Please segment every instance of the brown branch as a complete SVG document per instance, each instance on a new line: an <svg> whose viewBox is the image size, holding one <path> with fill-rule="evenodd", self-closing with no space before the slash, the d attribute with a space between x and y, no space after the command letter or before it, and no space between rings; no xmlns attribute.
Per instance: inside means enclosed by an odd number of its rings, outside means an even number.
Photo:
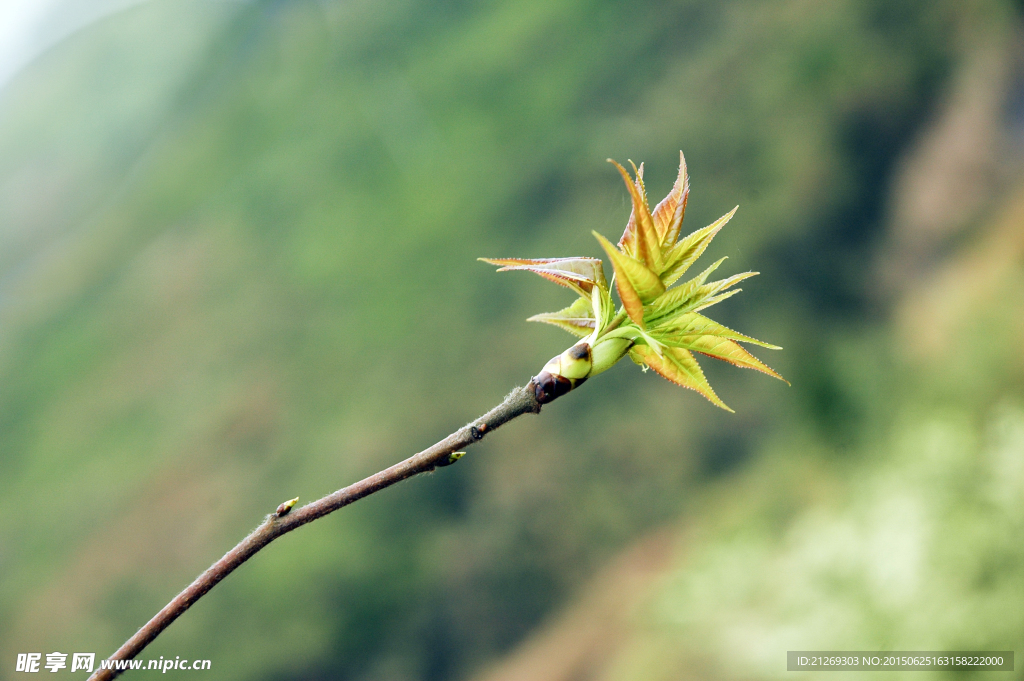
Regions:
<svg viewBox="0 0 1024 681"><path fill-rule="evenodd" d="M282 504L277 513L269 514L261 525L198 577L113 654L108 660L129 660L135 657L180 615L229 574L276 538L299 527L407 478L455 462L452 454L480 440L488 433L515 418L527 413L539 413L544 396L538 401L537 388L532 380L527 386L514 389L502 403L472 423L468 424L431 447L397 464L291 512ZM95 681L111 679L120 674L122 670L98 669L88 680Z"/></svg>

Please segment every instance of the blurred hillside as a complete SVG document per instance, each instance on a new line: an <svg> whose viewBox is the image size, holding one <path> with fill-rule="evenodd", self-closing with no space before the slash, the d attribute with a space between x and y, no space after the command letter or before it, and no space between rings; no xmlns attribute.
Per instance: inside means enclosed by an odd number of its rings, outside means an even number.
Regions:
<svg viewBox="0 0 1024 681"><path fill-rule="evenodd" d="M877 394L892 410L847 461L829 460L829 442L792 436L765 443L753 464L702 491L672 527L644 538L591 582L573 602L481 678L491 681L534 681L786 678L786 650L1020 650L1024 629L1021 613L1024 533L1024 369L1019 350L1024 344L1024 191L1016 189L968 243L942 261L901 305L900 322L868 348L882 353L886 344L898 346L900 388ZM829 678L836 672L801 672L810 678ZM971 675L960 672L932 675L959 679ZM922 672L878 673L886 679Z"/></svg>
<svg viewBox="0 0 1024 681"><path fill-rule="evenodd" d="M535 278L493 274L476 256L598 255L590 230L617 236L628 215L627 194L605 158L644 160L651 196L667 192L681 148L693 177L687 224L692 231L740 203L740 212L711 247L708 260L729 255L725 268L763 272L722 308L721 322L787 348L765 357L794 387L705 362L711 380L736 416L627 364L484 442L458 465L375 496L276 543L201 601L142 655L212 659L217 679L460 679L484 673L585 585L616 554L656 528L673 527L642 545L639 574L620 558L636 608L619 626L604 663L575 678L771 677L773 653L805 635L832 647L1011 647L1019 641L1021 404L1020 147L1023 138L1018 8L1002 1L837 0L824 7L804 2L509 2L171 2L157 0L97 20L39 56L0 91L0 513L0 660L25 651L92 651L104 657L277 504L296 495L308 501L419 450L486 409L566 346L569 336L521 320L568 302L565 293ZM964 534L980 563L942 543L920 527ZM724 645L749 636L751 658L722 666ZM861 590L879 570L890 601L867 605ZM890 541L917 546L914 556L892 551Z"/></svg>
<svg viewBox="0 0 1024 681"><path fill-rule="evenodd" d="M636 542L515 651L480 677L489 681L534 681L786 678L785 650L1019 650L1024 636L1021 548L1024 544L1024 365L1024 180L1020 163L1019 73L1022 43L1019 29L1004 42L979 40L956 66L948 90L899 163L891 184L887 232L875 258L882 280L875 283L876 296L886 296L891 323L836 349L854 371L888 356L890 375L863 398L883 406L856 445L838 450L835 441L793 431L762 443L753 463L703 488L675 523ZM965 678L969 673L932 673L934 677ZM809 678L830 678L834 673L801 672ZM881 678L906 677L908 673L890 672Z"/></svg>

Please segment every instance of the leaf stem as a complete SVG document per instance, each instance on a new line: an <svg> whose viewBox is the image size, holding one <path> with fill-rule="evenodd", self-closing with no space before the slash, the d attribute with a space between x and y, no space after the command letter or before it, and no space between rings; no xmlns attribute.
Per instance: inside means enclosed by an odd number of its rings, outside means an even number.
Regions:
<svg viewBox="0 0 1024 681"><path fill-rule="evenodd" d="M601 332L597 337L600 338L619 327L627 317L627 313L623 307L613 319Z"/></svg>

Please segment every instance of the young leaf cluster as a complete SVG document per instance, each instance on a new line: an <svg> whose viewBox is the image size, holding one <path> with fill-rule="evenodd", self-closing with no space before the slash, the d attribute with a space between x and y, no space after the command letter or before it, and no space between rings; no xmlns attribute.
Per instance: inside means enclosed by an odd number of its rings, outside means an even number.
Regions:
<svg viewBox="0 0 1024 681"><path fill-rule="evenodd" d="M598 233L593 233L611 262L621 307L616 310L600 259L583 257L543 259L480 259L501 267L500 271L528 270L578 293L578 300L561 311L535 315L528 320L553 324L583 339L550 362L535 380L544 396L553 399L613 365L626 354L643 368L651 368L669 381L696 391L721 408L732 411L714 392L693 355L698 353L786 380L750 353L740 343L754 344L771 349L781 348L738 333L701 314L703 310L741 291L733 286L757 273L748 271L718 280L708 280L726 258L719 259L696 276L677 284L735 212L736 208L712 223L680 239L689 190L685 160L681 152L678 176L670 192L652 211L648 203L643 177L643 163L631 176L625 168L610 159L622 176L632 199L632 212L617 246Z"/></svg>

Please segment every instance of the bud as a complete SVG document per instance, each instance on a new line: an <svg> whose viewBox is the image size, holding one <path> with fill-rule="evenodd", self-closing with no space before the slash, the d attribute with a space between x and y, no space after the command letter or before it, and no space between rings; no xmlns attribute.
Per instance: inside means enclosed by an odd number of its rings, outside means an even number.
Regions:
<svg viewBox="0 0 1024 681"><path fill-rule="evenodd" d="M542 371L533 378L534 390L537 401L542 404L549 402L565 394L585 381L591 372L593 362L590 344L585 341L581 341L546 363Z"/></svg>
<svg viewBox="0 0 1024 681"><path fill-rule="evenodd" d="M275 513L276 517L282 517L288 514L298 501L299 497L296 497L279 505Z"/></svg>
<svg viewBox="0 0 1024 681"><path fill-rule="evenodd" d="M609 338L600 341L593 347L592 354L592 367L590 376L594 376L607 370L623 358L633 344L632 340L624 338Z"/></svg>
<svg viewBox="0 0 1024 681"><path fill-rule="evenodd" d="M624 181L632 201L632 214L617 245L593 233L611 261L621 306L617 312L600 259L581 257L526 259L516 258L482 259L505 270L526 270L576 292L580 298L562 310L532 316L527 320L552 324L584 340L548 362L530 384L539 403L543 405L572 390L592 376L607 370L627 354L645 371L650 368L673 383L697 391L718 406L728 410L707 382L693 353L705 355L786 380L738 343L750 343L772 349L782 349L736 332L698 313L740 291L733 286L758 273L744 272L718 281L707 281L722 261L716 262L695 277L673 287L707 248L714 237L735 214L736 208L709 225L682 237L682 223L689 193L689 178L681 152L678 176L670 192L652 211L643 185L643 165L633 167L633 176L611 159Z"/></svg>
<svg viewBox="0 0 1024 681"><path fill-rule="evenodd" d="M569 348L559 355L553 358L544 366L543 370L556 375L572 380L586 379L590 374L592 366L592 356L590 344L583 341Z"/></svg>
<svg viewBox="0 0 1024 681"><path fill-rule="evenodd" d="M456 451L458 452L453 452L435 464L436 466L441 467L447 466L453 464L463 456L467 452L461 451Z"/></svg>

